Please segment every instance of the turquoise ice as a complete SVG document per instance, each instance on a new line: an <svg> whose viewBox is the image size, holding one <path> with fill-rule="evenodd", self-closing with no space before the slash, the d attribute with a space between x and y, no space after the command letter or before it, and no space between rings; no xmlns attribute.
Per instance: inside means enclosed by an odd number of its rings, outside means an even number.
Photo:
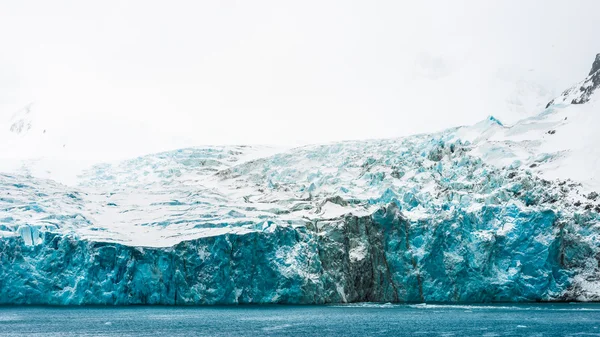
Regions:
<svg viewBox="0 0 600 337"><path fill-rule="evenodd" d="M595 204L582 193L580 184L566 180L544 180L527 165L490 166L477 156L470 141L460 139L459 128L440 133L389 140L377 140L304 147L252 160L245 160L246 147L218 147L203 149L186 149L142 157L117 164L99 165L82 175L80 186L72 188L51 181L16 175L0 175L0 187L4 192L0 200L0 304L188 304L390 302L598 301L599 214ZM503 126L492 118L482 124L485 129Z"/></svg>

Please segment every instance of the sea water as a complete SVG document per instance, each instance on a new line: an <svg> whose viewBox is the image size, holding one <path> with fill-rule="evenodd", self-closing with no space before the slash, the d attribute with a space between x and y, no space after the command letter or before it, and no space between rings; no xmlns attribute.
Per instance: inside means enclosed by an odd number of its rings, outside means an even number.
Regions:
<svg viewBox="0 0 600 337"><path fill-rule="evenodd" d="M436 305L430 304L408 305L376 304L356 304L352 305L309 306L271 306L179 307L139 306L135 307L0 307L0 336L263 336L470 336L600 336L600 304L572 304Z"/></svg>

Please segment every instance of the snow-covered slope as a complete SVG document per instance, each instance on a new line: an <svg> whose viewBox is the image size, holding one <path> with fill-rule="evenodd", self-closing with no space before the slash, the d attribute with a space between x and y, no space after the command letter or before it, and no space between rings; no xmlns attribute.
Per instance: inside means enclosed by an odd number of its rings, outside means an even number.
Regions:
<svg viewBox="0 0 600 337"><path fill-rule="evenodd" d="M30 103L22 109L16 112L11 116L10 121L10 125L9 132L16 134L23 134L27 133L31 130L33 122L33 116L32 109L33 103Z"/></svg>
<svg viewBox="0 0 600 337"><path fill-rule="evenodd" d="M458 137L473 142L475 149L473 153L483 159L488 163L500 167L510 165L525 166L546 179L573 179L583 184L586 190L600 190L600 134L596 131L600 121L600 95L594 94L600 86L600 54L598 54L587 78L567 90L563 94L546 105L546 109L537 115L524 119L509 127L505 127L500 123L483 122L471 127L464 128L458 132Z"/></svg>
<svg viewBox="0 0 600 337"><path fill-rule="evenodd" d="M0 303L106 304L313 303L360 301L451 301L600 300L600 207L597 139L598 99L594 86L579 92L586 104L553 103L538 114L506 127L493 116L473 126L453 128L438 133L383 140L357 141L308 146L282 151L259 147L224 147L192 148L158 153L116 163L96 165L79 175L77 186L68 187L55 182L20 174L0 174L0 189L6 193L0 199L0 290Z"/></svg>
<svg viewBox="0 0 600 337"><path fill-rule="evenodd" d="M4 116L0 115L0 172L27 174L40 178L51 179L73 186L77 183L76 177L83 170L99 162L108 162L127 159L142 154L175 149L189 146L190 142L185 136L178 134L166 134L161 130L151 129L141 121L128 120L125 116L119 118L106 114L89 112L85 107L77 108L71 107L63 112L59 103L51 101L32 102L14 113Z"/></svg>

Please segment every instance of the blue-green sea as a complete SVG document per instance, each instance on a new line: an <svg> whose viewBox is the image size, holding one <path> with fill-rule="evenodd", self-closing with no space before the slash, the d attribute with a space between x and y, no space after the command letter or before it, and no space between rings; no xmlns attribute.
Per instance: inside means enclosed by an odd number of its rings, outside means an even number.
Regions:
<svg viewBox="0 0 600 337"><path fill-rule="evenodd" d="M308 306L236 306L212 307L0 307L0 336L320 336L600 336L600 305L595 304L443 305L422 304L418 305L357 304L353 305Z"/></svg>

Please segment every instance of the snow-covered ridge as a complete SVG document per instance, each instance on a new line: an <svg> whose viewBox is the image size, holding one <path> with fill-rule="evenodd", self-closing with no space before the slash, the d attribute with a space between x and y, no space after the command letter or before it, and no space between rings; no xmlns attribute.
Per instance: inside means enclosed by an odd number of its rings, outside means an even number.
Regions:
<svg viewBox="0 0 600 337"><path fill-rule="evenodd" d="M582 81L570 88L566 90L557 98L549 102L546 107L550 107L551 105L570 104L580 104L587 103L591 98L593 94L600 86L600 54L597 54L588 76Z"/></svg>

